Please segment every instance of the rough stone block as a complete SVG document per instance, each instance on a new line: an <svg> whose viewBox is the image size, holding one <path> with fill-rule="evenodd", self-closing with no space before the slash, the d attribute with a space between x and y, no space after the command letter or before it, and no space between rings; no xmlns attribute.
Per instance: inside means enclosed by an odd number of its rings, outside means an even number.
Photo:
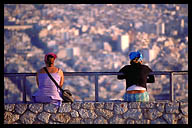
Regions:
<svg viewBox="0 0 192 128"><path fill-rule="evenodd" d="M167 103L165 106L166 113L177 113L178 115L179 111L179 103L175 102L171 103Z"/></svg>
<svg viewBox="0 0 192 128"><path fill-rule="evenodd" d="M165 108L165 103L156 103L156 107L158 111L163 112L164 112Z"/></svg>
<svg viewBox="0 0 192 128"><path fill-rule="evenodd" d="M156 119L151 121L151 124L167 124L167 123L164 119L160 118L158 118Z"/></svg>
<svg viewBox="0 0 192 128"><path fill-rule="evenodd" d="M49 120L48 124L64 124L60 122L50 121Z"/></svg>
<svg viewBox="0 0 192 128"><path fill-rule="evenodd" d="M94 109L95 107L94 108L94 103L92 102L84 102L86 103L82 103L82 107L85 109Z"/></svg>
<svg viewBox="0 0 192 128"><path fill-rule="evenodd" d="M81 102L73 102L71 106L72 106L72 109L79 110L81 106Z"/></svg>
<svg viewBox="0 0 192 128"><path fill-rule="evenodd" d="M51 118L53 121L57 121L63 123L68 123L71 118L70 117L70 116L63 113L59 113L57 114L52 114Z"/></svg>
<svg viewBox="0 0 192 128"><path fill-rule="evenodd" d="M141 102L140 104L140 108L145 108L143 109L150 108L154 108L155 104L156 103L150 102Z"/></svg>
<svg viewBox="0 0 192 128"><path fill-rule="evenodd" d="M79 113L82 119L83 118L88 118L89 116L88 111L85 109L81 109L80 108Z"/></svg>
<svg viewBox="0 0 192 128"><path fill-rule="evenodd" d="M4 112L4 124L11 124L18 120L19 120L19 115L17 114L13 114L10 112Z"/></svg>
<svg viewBox="0 0 192 128"><path fill-rule="evenodd" d="M4 106L4 110L7 111L13 111L15 107L15 104L5 104Z"/></svg>
<svg viewBox="0 0 192 128"><path fill-rule="evenodd" d="M142 120L135 120L135 124L150 124L150 120L144 119Z"/></svg>
<svg viewBox="0 0 192 128"><path fill-rule="evenodd" d="M93 124L93 120L91 119L82 119L81 122L81 124Z"/></svg>
<svg viewBox="0 0 192 128"><path fill-rule="evenodd" d="M189 116L188 115L188 103L185 103L181 102L180 105L180 109L183 115Z"/></svg>
<svg viewBox="0 0 192 128"><path fill-rule="evenodd" d="M26 111L20 118L21 122L24 124L32 124L35 120L36 116L37 115L29 111Z"/></svg>
<svg viewBox="0 0 192 128"><path fill-rule="evenodd" d="M79 117L79 113L75 110L72 110L71 113L71 117L76 118L74 117Z"/></svg>
<svg viewBox="0 0 192 128"><path fill-rule="evenodd" d="M128 108L132 109L136 109L140 108L140 102L129 102L128 104Z"/></svg>
<svg viewBox="0 0 192 128"><path fill-rule="evenodd" d="M106 103L103 102L96 102L95 104L95 108L104 108L104 104Z"/></svg>
<svg viewBox="0 0 192 128"><path fill-rule="evenodd" d="M82 118L88 118L95 119L97 116L93 110L81 109L80 108L79 113Z"/></svg>
<svg viewBox="0 0 192 128"><path fill-rule="evenodd" d="M80 124L81 122L81 118L77 117L79 118L72 118L69 122L69 124Z"/></svg>
<svg viewBox="0 0 192 128"><path fill-rule="evenodd" d="M153 109L145 109L143 110L144 116L146 119L154 120L159 117L163 115L163 113L158 111L159 110Z"/></svg>
<svg viewBox="0 0 192 128"><path fill-rule="evenodd" d="M128 109L127 107L127 103L116 103L114 106L114 113L117 114L121 114L125 113Z"/></svg>
<svg viewBox="0 0 192 128"><path fill-rule="evenodd" d="M94 120L94 124L107 124L108 123L106 119L101 116L99 117Z"/></svg>
<svg viewBox="0 0 192 128"><path fill-rule="evenodd" d="M45 123L48 123L49 121L49 117L50 119L51 114L46 112L41 112L43 113L40 113L37 117L39 120Z"/></svg>
<svg viewBox="0 0 192 128"><path fill-rule="evenodd" d="M124 120L125 119L130 118L136 120L142 119L142 114L141 109L130 109L125 113L123 115Z"/></svg>
<svg viewBox="0 0 192 128"><path fill-rule="evenodd" d="M15 111L19 114L23 114L27 109L27 104L16 104L15 107Z"/></svg>
<svg viewBox="0 0 192 128"><path fill-rule="evenodd" d="M124 123L129 124L134 124L136 122L132 119L126 119L128 120Z"/></svg>
<svg viewBox="0 0 192 128"><path fill-rule="evenodd" d="M112 117L113 116L113 112L109 110L103 109L96 109L95 111L97 115L102 116L108 119Z"/></svg>
<svg viewBox="0 0 192 128"><path fill-rule="evenodd" d="M61 113L66 112L70 112L71 110L71 104L67 103L63 103L59 108L59 112Z"/></svg>
<svg viewBox="0 0 192 128"><path fill-rule="evenodd" d="M177 121L177 124L188 124L188 118L187 117L183 117Z"/></svg>
<svg viewBox="0 0 192 128"><path fill-rule="evenodd" d="M176 124L177 121L176 118L175 114L164 114L163 117L168 123L169 124Z"/></svg>
<svg viewBox="0 0 192 128"><path fill-rule="evenodd" d="M53 104L46 104L44 105L44 109L46 112L55 113L56 113L58 109L58 106L57 106Z"/></svg>
<svg viewBox="0 0 192 128"><path fill-rule="evenodd" d="M109 110L113 110L114 104L113 102L108 102L106 103L105 104L105 108Z"/></svg>
<svg viewBox="0 0 192 128"><path fill-rule="evenodd" d="M37 114L38 113L43 111L43 104L29 104L29 110Z"/></svg>
<svg viewBox="0 0 192 128"><path fill-rule="evenodd" d="M124 120L125 121L122 117L121 115L116 115L112 117L109 121L110 124L124 124Z"/></svg>

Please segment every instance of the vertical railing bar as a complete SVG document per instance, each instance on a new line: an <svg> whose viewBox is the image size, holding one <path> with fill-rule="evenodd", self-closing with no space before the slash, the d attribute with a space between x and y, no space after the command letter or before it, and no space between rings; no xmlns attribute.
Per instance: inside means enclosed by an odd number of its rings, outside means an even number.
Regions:
<svg viewBox="0 0 192 128"><path fill-rule="evenodd" d="M174 87L175 89L174 84L174 74L176 73L172 72L172 99L174 102L176 97Z"/></svg>
<svg viewBox="0 0 192 128"><path fill-rule="evenodd" d="M22 77L18 75L16 75L16 79L18 86L18 88L22 90L22 94L21 95L23 94L23 88L22 81ZM22 96L22 98L21 101L23 98Z"/></svg>
<svg viewBox="0 0 192 128"><path fill-rule="evenodd" d="M170 101L173 102L174 100L174 83L173 76L173 72L171 72L170 75Z"/></svg>
<svg viewBox="0 0 192 128"><path fill-rule="evenodd" d="M26 103L26 86L25 85L26 77L25 74L22 78L22 82L20 83L22 83L23 91L23 102Z"/></svg>
<svg viewBox="0 0 192 128"><path fill-rule="evenodd" d="M98 102L99 100L98 87L98 76L99 75L95 74L95 101Z"/></svg>

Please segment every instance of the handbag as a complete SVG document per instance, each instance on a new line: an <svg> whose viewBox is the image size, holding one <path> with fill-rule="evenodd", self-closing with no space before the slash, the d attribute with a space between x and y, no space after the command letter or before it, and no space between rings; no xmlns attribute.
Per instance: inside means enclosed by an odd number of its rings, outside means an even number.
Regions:
<svg viewBox="0 0 192 128"><path fill-rule="evenodd" d="M54 79L48 71L46 67L44 67L44 69L50 78L61 91L62 96L61 94L61 96L63 100L63 102L72 102L73 104L74 100L72 96L72 92L71 94L70 90L66 89L62 89Z"/></svg>

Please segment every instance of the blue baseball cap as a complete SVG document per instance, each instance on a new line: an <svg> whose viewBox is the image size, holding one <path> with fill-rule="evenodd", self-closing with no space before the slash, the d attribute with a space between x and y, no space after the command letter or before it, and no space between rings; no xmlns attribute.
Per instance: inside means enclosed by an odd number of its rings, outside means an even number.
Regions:
<svg viewBox="0 0 192 128"><path fill-rule="evenodd" d="M132 60L138 57L140 62L143 58L142 54L138 51L136 52L131 52L129 55L130 60Z"/></svg>

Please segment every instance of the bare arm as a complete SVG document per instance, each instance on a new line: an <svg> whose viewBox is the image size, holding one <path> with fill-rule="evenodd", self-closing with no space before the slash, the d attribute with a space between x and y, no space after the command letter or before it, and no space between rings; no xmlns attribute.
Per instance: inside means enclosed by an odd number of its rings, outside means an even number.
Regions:
<svg viewBox="0 0 192 128"><path fill-rule="evenodd" d="M62 70L61 71L60 69L59 74L61 77L60 83L60 87L62 87L64 82L64 74Z"/></svg>
<svg viewBox="0 0 192 128"><path fill-rule="evenodd" d="M38 88L39 86L38 75L38 71L36 74L36 81Z"/></svg>

